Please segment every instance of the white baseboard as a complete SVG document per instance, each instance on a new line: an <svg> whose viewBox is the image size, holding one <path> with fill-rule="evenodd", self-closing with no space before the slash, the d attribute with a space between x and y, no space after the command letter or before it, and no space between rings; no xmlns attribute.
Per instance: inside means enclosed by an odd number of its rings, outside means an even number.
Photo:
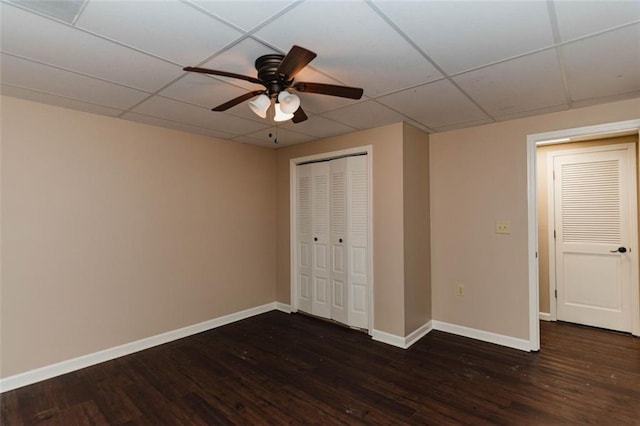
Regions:
<svg viewBox="0 0 640 426"><path fill-rule="evenodd" d="M516 349L524 351L531 351L530 341L526 340L498 334L481 330L466 327L462 326L434 320L433 322L433 329L470 338Z"/></svg>
<svg viewBox="0 0 640 426"><path fill-rule="evenodd" d="M376 341L394 346L405 349L404 344L404 339L403 337L381 331L379 330L373 329L371 334L372 340Z"/></svg>
<svg viewBox="0 0 640 426"><path fill-rule="evenodd" d="M539 312L539 319L545 321L552 321L551 313Z"/></svg>
<svg viewBox="0 0 640 426"><path fill-rule="evenodd" d="M427 334L433 329L431 320L405 337L403 337L374 329L371 335L373 340L381 342L404 349L407 349L421 338Z"/></svg>
<svg viewBox="0 0 640 426"><path fill-rule="evenodd" d="M285 304L280 302L275 302L275 309L282 312L287 313L291 313L292 311L291 307L289 304Z"/></svg>
<svg viewBox="0 0 640 426"><path fill-rule="evenodd" d="M408 348L430 332L433 328L433 324L432 321L429 321L425 324L424 324L414 331L405 337L405 347Z"/></svg>
<svg viewBox="0 0 640 426"><path fill-rule="evenodd" d="M39 368L15 375L0 379L0 392L4 392L31 384L117 358L205 331L274 310L286 312L288 305L274 302L227 315L182 328L153 336L100 351Z"/></svg>

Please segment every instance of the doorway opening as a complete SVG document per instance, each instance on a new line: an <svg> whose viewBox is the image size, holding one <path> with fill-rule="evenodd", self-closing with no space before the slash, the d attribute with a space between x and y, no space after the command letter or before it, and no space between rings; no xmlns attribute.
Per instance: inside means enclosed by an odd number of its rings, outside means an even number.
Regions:
<svg viewBox="0 0 640 426"><path fill-rule="evenodd" d="M550 220L547 212L541 213L539 203L540 184L543 177L539 176L539 168L540 153L553 150L554 145L558 151L579 147L574 143L580 143L580 146L598 145L597 140L623 138L630 135L636 142L640 127L640 120L628 121L576 128L552 132L527 135L528 192L528 238L529 260L529 290L530 302L529 317L531 350L540 350L539 320L557 320L557 310L554 305L556 300L553 279L556 275L549 268L549 263L553 263L555 252L555 243L552 229L540 229L547 234L539 239L539 223L545 224L544 215L548 224ZM629 296L631 307L631 333L640 336L640 297L638 285L639 278L638 267L638 256L640 249L637 238L630 242L631 256L635 260L629 265L632 282ZM549 241L553 242L551 248L546 250ZM637 219L633 225L637 233ZM635 162L639 153L635 149ZM554 250L553 256L549 256L550 250ZM585 176L589 176L592 172L585 172ZM635 203L637 193L632 197ZM554 156L547 153L543 157ZM635 171L633 179L637 182ZM551 264L552 270L557 265Z"/></svg>

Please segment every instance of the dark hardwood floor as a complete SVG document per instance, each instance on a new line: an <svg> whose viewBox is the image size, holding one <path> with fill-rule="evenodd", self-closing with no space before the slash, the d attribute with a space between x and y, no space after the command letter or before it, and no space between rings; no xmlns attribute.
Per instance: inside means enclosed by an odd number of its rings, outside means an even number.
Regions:
<svg viewBox="0 0 640 426"><path fill-rule="evenodd" d="M25 425L142 424L153 425L292 424L506 424L519 425L594 424L605 425L640 424L640 339L628 335L562 323L541 322L542 352L527 353L440 332L433 331L407 351L372 341L367 335L302 315L271 312L253 318L9 392L0 395L2 425Z"/></svg>

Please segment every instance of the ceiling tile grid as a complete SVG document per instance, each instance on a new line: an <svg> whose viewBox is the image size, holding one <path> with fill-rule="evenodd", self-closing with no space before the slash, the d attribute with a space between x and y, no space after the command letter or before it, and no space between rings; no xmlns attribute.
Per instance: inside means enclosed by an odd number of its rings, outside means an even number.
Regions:
<svg viewBox="0 0 640 426"><path fill-rule="evenodd" d="M485 107L486 111L494 117L522 112L564 103L566 99L557 55L555 50L551 49L496 64L458 75L453 78L463 90L481 105Z"/></svg>
<svg viewBox="0 0 640 426"><path fill-rule="evenodd" d="M640 1L516 1L266 0L165 0L59 0L54 2L23 0L0 0L0 64L1 94L183 131L275 148L403 121L431 133L640 96ZM294 44L316 52L318 56L296 76L295 80L362 87L365 95L357 100L301 92L301 104L310 119L297 124L286 122L275 126L273 120L256 117L244 102L224 112L212 112L211 108L260 87L245 80L183 72L184 66L198 66L256 77L255 58L265 54L286 54Z"/></svg>

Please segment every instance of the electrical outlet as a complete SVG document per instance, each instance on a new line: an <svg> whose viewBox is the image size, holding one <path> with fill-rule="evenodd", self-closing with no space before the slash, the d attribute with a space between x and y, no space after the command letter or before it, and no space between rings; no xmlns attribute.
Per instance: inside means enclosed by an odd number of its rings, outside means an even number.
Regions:
<svg viewBox="0 0 640 426"><path fill-rule="evenodd" d="M462 284L458 284L457 289L457 295L459 296L463 296L464 294L464 285Z"/></svg>
<svg viewBox="0 0 640 426"><path fill-rule="evenodd" d="M510 234L510 225L508 222L504 221L497 221L495 225L495 233L500 234Z"/></svg>

